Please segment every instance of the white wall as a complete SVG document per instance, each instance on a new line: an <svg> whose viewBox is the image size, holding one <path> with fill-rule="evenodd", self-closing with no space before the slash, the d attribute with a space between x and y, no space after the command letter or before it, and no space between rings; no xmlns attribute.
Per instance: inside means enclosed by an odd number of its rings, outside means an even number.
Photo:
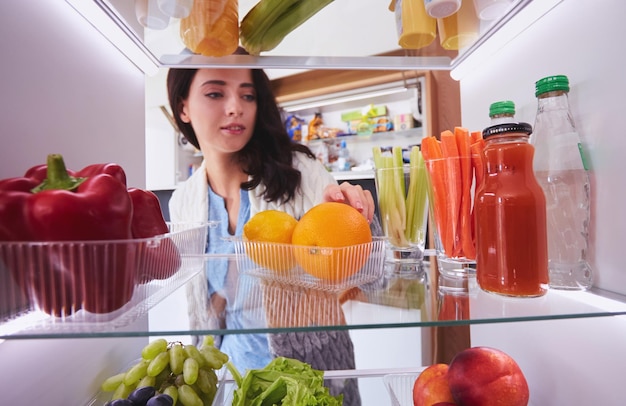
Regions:
<svg viewBox="0 0 626 406"><path fill-rule="evenodd" d="M129 184L141 187L145 184L144 117L144 76L64 1L18 0L2 0L0 4L0 52L2 60L0 101L0 136L1 141L0 178L20 176L32 165L43 163L48 153L63 153L69 168L79 169L94 162L117 162L126 169ZM69 339L9 341L0 342L0 359L4 366L0 371L1 404L29 405L43 404L58 405L83 405L94 395L103 379L136 357L147 337L126 339Z"/></svg>
<svg viewBox="0 0 626 406"><path fill-rule="evenodd" d="M143 187L145 183L144 75L64 1L44 2L36 0L5 0L0 3L0 51L2 55L2 82L0 118L0 136L2 141L0 167L0 178L19 176L32 165L44 163L48 153L60 153L64 155L68 168L79 169L91 163L102 162L115 162L125 167L130 185Z"/></svg>
<svg viewBox="0 0 626 406"><path fill-rule="evenodd" d="M624 184L626 139L621 128L626 87L623 65L626 60L624 50L626 3L620 0L565 0L530 29L523 32L495 55L480 60L480 69L474 69L461 79L462 125L474 129L481 129L488 125L487 109L492 101L510 99L518 105L518 119L534 123L536 104L534 85L536 80L548 75L567 74L571 82L570 101L576 123L590 159L592 188L591 263L595 273L595 286L626 294L626 277L621 260L624 250L622 240L626 225ZM532 405L585 405L589 404L622 405L624 400L615 391L623 382L622 366L626 360L626 351L622 343L626 330L626 320L619 317L472 326L472 345L490 345L504 350L518 360L529 378Z"/></svg>
<svg viewBox="0 0 626 406"><path fill-rule="evenodd" d="M626 147L626 138L620 128L623 115L626 80L623 67L626 60L623 41L626 36L626 26L622 18L626 11L626 3L620 0L564 0L561 4L493 56L482 60L480 68L473 70L461 80L462 114L463 125L473 129L482 129L488 125L488 108L492 101L509 99L516 102L519 120L534 123L536 104L534 93L534 82L545 76L556 74L568 75L570 82L570 102L575 121L589 156L592 194L591 244L590 257L595 274L595 285L601 288L626 294L626 276L621 261L623 254L622 234L626 227L625 194L623 175L626 171L626 160L622 158Z"/></svg>

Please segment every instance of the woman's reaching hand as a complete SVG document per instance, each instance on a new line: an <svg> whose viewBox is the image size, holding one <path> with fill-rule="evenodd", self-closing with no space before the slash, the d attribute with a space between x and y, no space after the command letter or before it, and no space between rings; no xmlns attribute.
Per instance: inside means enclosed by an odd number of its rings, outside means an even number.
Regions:
<svg viewBox="0 0 626 406"><path fill-rule="evenodd" d="M333 184L326 187L324 191L323 199L327 202L342 202L350 205L362 213L365 218L371 223L373 219L375 208L373 197L370 191L364 189L359 185L354 185L347 182L344 182L339 185Z"/></svg>

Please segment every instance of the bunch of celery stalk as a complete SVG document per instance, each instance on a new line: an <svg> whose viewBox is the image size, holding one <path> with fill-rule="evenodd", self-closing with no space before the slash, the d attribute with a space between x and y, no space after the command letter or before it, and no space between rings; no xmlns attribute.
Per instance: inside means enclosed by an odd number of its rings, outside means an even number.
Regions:
<svg viewBox="0 0 626 406"><path fill-rule="evenodd" d="M425 228L427 204L427 180L423 157L418 146L413 146L410 151L409 162L409 173L408 192L406 189L405 182L404 165L401 147L392 147L391 153L383 153L380 147L373 147L373 157L376 170L376 178L380 218L386 236L392 245L399 248L406 248L412 245L425 240Z"/></svg>

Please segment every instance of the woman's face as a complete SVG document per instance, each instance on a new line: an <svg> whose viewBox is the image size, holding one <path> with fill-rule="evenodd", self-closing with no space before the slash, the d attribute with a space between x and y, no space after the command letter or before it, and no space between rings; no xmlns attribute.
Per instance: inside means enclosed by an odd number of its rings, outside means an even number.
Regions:
<svg viewBox="0 0 626 406"><path fill-rule="evenodd" d="M242 149L248 142L252 135L256 118L257 106L256 93L253 83L251 71L247 69L199 69L195 75L190 86L188 99L183 102L182 111L180 115L181 120L192 125L203 153L206 155L213 152L222 153L234 153Z"/></svg>

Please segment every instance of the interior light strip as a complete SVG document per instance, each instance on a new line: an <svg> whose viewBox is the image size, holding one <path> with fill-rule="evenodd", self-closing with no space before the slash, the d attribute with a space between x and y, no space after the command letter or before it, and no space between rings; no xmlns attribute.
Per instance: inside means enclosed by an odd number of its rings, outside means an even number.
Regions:
<svg viewBox="0 0 626 406"><path fill-rule="evenodd" d="M100 0L66 0L66 2L80 14L120 51L139 69L143 72L149 75L154 75L158 72L159 66L158 60L145 47L142 43L133 33L129 32L127 27L120 21L120 17L113 13L109 7Z"/></svg>
<svg viewBox="0 0 626 406"><path fill-rule="evenodd" d="M395 82L382 85L345 91L332 94L324 95L284 102L280 103L280 107L287 112L299 111L304 110L354 101L405 92L411 87L416 86L417 80L410 80L405 82Z"/></svg>

